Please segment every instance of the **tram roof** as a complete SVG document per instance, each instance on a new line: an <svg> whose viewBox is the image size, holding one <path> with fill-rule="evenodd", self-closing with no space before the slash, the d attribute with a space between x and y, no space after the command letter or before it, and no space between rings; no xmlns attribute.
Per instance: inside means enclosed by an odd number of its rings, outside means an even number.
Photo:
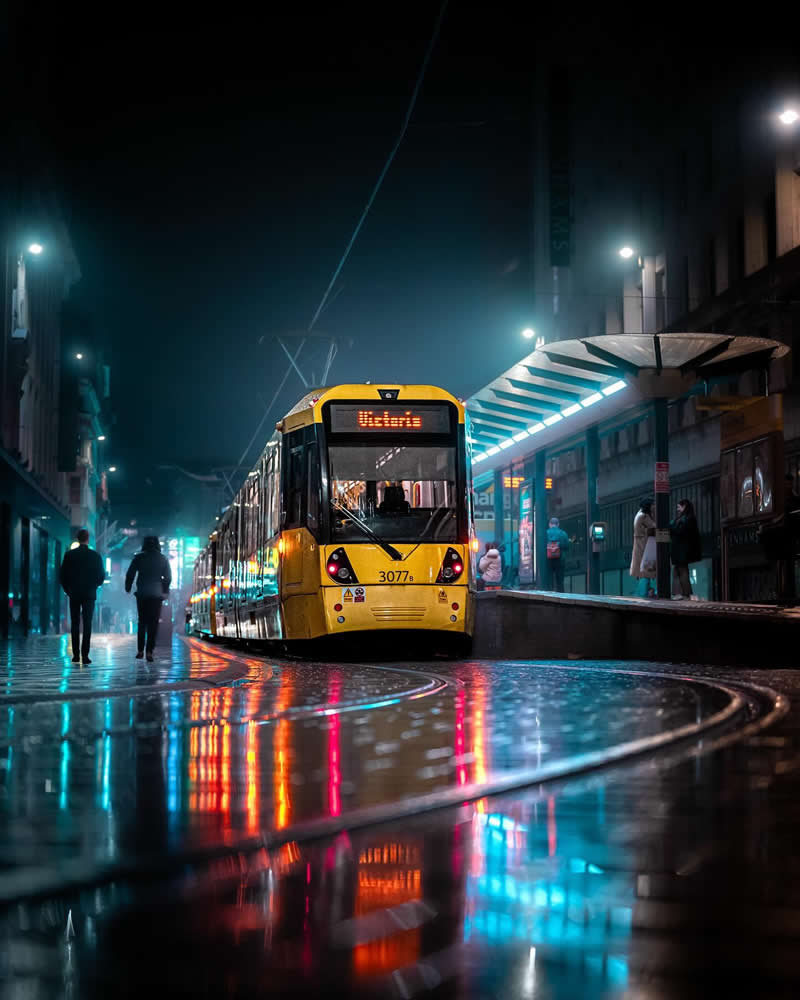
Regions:
<svg viewBox="0 0 800 1000"><path fill-rule="evenodd" d="M408 384L385 382L346 384L310 389L295 405L278 425L280 429L288 431L313 421L317 422L321 420L321 408L323 404L332 400L355 400L368 402L374 399L376 403L401 402L405 400L417 402L428 401L445 401L453 403L459 410L459 423L464 421L464 403L447 390L433 385ZM396 399L386 400L382 394L385 390L398 391Z"/></svg>

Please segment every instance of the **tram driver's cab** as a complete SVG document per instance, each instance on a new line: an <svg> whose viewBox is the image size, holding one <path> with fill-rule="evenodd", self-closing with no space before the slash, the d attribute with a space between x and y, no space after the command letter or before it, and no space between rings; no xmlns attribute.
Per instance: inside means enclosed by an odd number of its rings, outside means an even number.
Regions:
<svg viewBox="0 0 800 1000"><path fill-rule="evenodd" d="M384 497L378 507L378 514L383 516L409 515L411 508L409 503L405 498L405 492L402 485L386 485L384 492Z"/></svg>

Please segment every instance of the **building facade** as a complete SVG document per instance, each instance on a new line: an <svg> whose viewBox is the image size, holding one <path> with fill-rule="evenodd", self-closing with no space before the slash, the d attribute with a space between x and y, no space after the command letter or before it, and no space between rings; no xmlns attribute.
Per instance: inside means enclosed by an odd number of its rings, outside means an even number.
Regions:
<svg viewBox="0 0 800 1000"><path fill-rule="evenodd" d="M707 599L720 598L724 590L720 522L720 413L707 398L783 393L785 471L797 480L800 455L800 119L785 111L800 113L800 66L794 52L752 45L746 61L728 46L697 38L692 42L631 40L637 59L615 58L601 35L565 38L556 27L543 39L536 58L532 240L532 324L544 344L593 335L694 331L772 338L793 347L788 357L744 376L718 380L669 403L671 511L682 496L695 503L703 539L703 561L691 567L694 590ZM559 438L537 448L538 440L480 460L474 465L479 534L506 543L507 583L519 580L520 492L543 477L552 488L539 490L536 585L546 587L542 531L548 517L556 514L573 541L566 563L565 588L574 592L633 593L634 583L629 576L633 521L640 497L653 495L654 421L653 407L622 392L617 410L576 435L565 420ZM774 599L774 573L754 563L733 585L728 597L754 601ZM594 576L590 572L589 520L605 521L608 531Z"/></svg>

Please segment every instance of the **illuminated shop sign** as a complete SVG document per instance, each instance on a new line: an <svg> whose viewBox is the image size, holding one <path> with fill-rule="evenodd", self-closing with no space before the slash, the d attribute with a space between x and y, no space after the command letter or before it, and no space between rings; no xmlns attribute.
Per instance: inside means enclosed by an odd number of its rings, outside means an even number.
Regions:
<svg viewBox="0 0 800 1000"><path fill-rule="evenodd" d="M373 408L362 404L333 404L330 409L331 429L332 433L416 432L441 434L450 432L450 407L439 405L404 405L377 407Z"/></svg>

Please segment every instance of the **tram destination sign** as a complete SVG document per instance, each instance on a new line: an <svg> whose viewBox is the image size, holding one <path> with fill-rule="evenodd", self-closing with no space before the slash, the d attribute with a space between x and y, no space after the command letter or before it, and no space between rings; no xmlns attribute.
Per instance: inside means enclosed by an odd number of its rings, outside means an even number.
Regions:
<svg viewBox="0 0 800 1000"><path fill-rule="evenodd" d="M413 405L399 403L395 405L349 404L331 404L330 411L331 433L425 433L444 434L450 432L450 408L446 405L427 404Z"/></svg>

